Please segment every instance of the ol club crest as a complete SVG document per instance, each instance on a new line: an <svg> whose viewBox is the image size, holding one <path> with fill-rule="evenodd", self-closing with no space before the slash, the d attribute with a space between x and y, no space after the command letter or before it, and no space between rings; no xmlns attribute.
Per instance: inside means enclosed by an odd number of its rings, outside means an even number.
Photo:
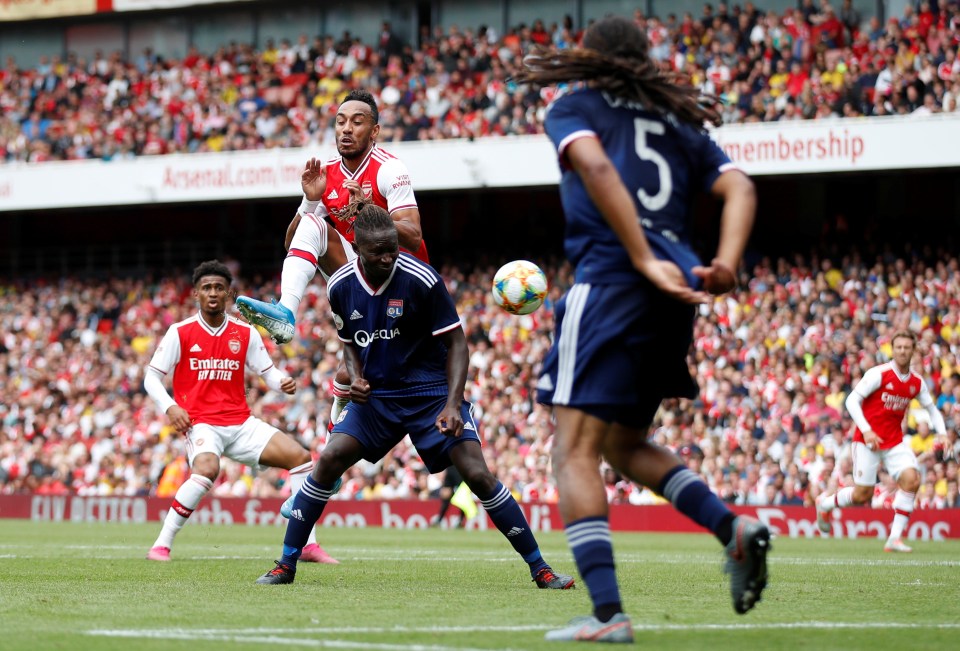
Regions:
<svg viewBox="0 0 960 651"><path fill-rule="evenodd" d="M403 299L389 299L386 312L387 316L392 318L396 318L400 317L403 313Z"/></svg>

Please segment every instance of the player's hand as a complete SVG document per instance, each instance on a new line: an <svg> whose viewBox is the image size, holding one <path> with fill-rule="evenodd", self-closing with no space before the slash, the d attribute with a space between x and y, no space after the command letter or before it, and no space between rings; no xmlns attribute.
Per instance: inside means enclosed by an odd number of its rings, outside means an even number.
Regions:
<svg viewBox="0 0 960 651"><path fill-rule="evenodd" d="M878 436L871 429L862 433L865 444L869 450L874 451L878 450L880 441Z"/></svg>
<svg viewBox="0 0 960 651"><path fill-rule="evenodd" d="M709 293L713 295L719 295L730 291L735 288L737 283L735 274L731 267L717 258L712 260L711 266L697 266L692 269L692 272L703 280L704 289Z"/></svg>
<svg viewBox="0 0 960 651"><path fill-rule="evenodd" d="M296 381L291 377L286 377L281 380L280 385L280 389L285 393L289 395L295 394L296 390Z"/></svg>
<svg viewBox="0 0 960 651"><path fill-rule="evenodd" d="M169 424L179 433L184 433L192 427L192 422L187 411L178 405L171 405L166 412Z"/></svg>
<svg viewBox="0 0 960 651"><path fill-rule="evenodd" d="M684 303L695 304L707 302L710 297L706 292L695 290L688 285L682 272L678 266L672 262L657 259L653 259L642 263L637 266L638 270L659 289L675 299Z"/></svg>
<svg viewBox="0 0 960 651"><path fill-rule="evenodd" d="M370 384L365 378L359 378L352 381L350 388L350 400L358 404L363 404L367 403L371 392Z"/></svg>
<svg viewBox="0 0 960 651"><path fill-rule="evenodd" d="M344 180L342 187L346 189L349 192L351 201L362 201L364 198L363 192L359 182L353 179Z"/></svg>
<svg viewBox="0 0 960 651"><path fill-rule="evenodd" d="M315 158L311 158L306 164L301 176L301 186L307 199L311 201L321 201L325 192L327 177L325 166L323 162Z"/></svg>
<svg viewBox="0 0 960 651"><path fill-rule="evenodd" d="M436 421L436 425L441 434L457 438L462 434L464 424L461 416L459 404L453 405L447 404L443 411L438 417Z"/></svg>

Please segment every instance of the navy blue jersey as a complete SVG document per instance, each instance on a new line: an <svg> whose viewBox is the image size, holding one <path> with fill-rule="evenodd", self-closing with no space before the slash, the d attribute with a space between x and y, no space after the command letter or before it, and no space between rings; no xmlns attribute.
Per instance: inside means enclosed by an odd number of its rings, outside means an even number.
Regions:
<svg viewBox="0 0 960 651"><path fill-rule="evenodd" d="M454 303L440 277L434 269L406 253L400 253L392 273L380 288L374 289L367 282L362 273L359 258L346 265L330 277L327 290L338 336L342 341L354 344L359 353L365 379L369 382L373 395L388 396L447 395L446 347L437 336L461 325Z"/></svg>
<svg viewBox="0 0 960 651"><path fill-rule="evenodd" d="M695 195L701 191L709 191L718 175L734 166L720 148L703 132L668 116L649 111L595 89L574 90L560 97L548 111L545 124L547 133L557 147L563 171L560 189L566 220L565 246L567 257L576 266L576 281L587 283L636 282L639 274L632 265L624 247L591 200L579 175L564 163L564 150L571 142L581 137L597 137L633 198L646 236L657 258L674 261L683 270L690 286L699 288L700 280L691 273L691 268L701 263L690 245L691 209Z"/></svg>

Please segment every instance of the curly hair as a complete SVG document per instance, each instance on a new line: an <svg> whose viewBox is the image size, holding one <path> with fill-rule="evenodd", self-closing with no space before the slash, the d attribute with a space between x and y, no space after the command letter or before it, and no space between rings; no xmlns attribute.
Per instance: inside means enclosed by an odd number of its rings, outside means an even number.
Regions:
<svg viewBox="0 0 960 651"><path fill-rule="evenodd" d="M219 276L225 279L228 286L232 284L233 279L229 268L223 263L218 260L211 260L200 263L193 271L192 282L195 287L202 277L207 276Z"/></svg>
<svg viewBox="0 0 960 651"><path fill-rule="evenodd" d="M649 110L661 113L671 113L679 120L701 129L707 121L718 126L722 122L718 98L704 95L697 89L689 85L685 76L675 72L663 70L648 55L649 43L645 34L631 20L616 16L608 16L594 23L584 34L582 49L552 51L540 48L524 59L524 68L515 77L516 81L541 86L582 81L589 81L592 86L616 96L639 104Z"/></svg>
<svg viewBox="0 0 960 651"><path fill-rule="evenodd" d="M349 92L341 104L350 101L359 101L367 104L370 108L374 124L379 124L379 113L375 98L373 96L370 92L364 89L356 89Z"/></svg>

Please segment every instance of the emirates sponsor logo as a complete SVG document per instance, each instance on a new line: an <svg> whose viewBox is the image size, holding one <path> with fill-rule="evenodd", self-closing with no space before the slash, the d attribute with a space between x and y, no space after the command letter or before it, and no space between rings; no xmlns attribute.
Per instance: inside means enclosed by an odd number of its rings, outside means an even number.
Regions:
<svg viewBox="0 0 960 651"><path fill-rule="evenodd" d="M890 393L884 392L881 395L881 400L885 409L896 411L904 411L909 404L910 398Z"/></svg>
<svg viewBox="0 0 960 651"><path fill-rule="evenodd" d="M220 358L200 359L190 358L190 370L240 370L240 362L234 359Z"/></svg>

